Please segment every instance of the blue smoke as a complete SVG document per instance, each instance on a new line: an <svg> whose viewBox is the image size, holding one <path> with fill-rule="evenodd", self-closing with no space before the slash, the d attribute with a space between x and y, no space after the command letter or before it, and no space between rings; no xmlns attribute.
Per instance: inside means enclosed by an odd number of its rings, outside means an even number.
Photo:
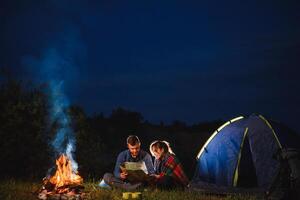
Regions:
<svg viewBox="0 0 300 200"><path fill-rule="evenodd" d="M77 172L78 166L73 156L76 149L76 139L73 131L71 127L71 120L68 114L68 110L70 103L65 90L68 86L73 89L75 84L74 82L77 78L77 65L83 64L84 59L85 61L86 50L85 46L79 37L79 31L73 28L68 27L68 31L63 31L58 37L53 40L47 49L45 49L39 57L28 56L24 56L22 60L26 70L34 79L37 84L45 83L46 82L48 86L47 92L49 97L49 102L50 124L51 126L55 125L55 134L50 144L54 151L56 156L63 154L67 155L72 164L74 172Z"/></svg>
<svg viewBox="0 0 300 200"><path fill-rule="evenodd" d="M72 130L70 127L71 122L67 110L69 106L69 102L63 91L63 81L52 80L50 83L50 98L51 106L50 104L51 122L52 124L57 123L58 127L56 131L56 134L51 144L54 150L57 155L62 154L66 154L70 160L72 164L73 170L77 172L78 165L73 158L73 154L75 150L76 139Z"/></svg>

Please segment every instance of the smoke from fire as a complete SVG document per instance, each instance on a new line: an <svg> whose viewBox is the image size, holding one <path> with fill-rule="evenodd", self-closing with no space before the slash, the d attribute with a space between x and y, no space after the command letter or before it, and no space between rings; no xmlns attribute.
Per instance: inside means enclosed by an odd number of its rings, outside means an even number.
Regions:
<svg viewBox="0 0 300 200"><path fill-rule="evenodd" d="M72 168L74 172L77 172L78 166L77 162L74 159L74 153L76 149L76 139L73 131L71 127L71 120L68 114L68 110L70 103L67 93L72 94L70 88L75 86L78 75L77 65L81 65L85 61L86 49L84 43L81 41L79 31L74 27L69 27L65 30L60 33L62 34L56 34L57 37L50 41L47 48L39 54L34 56L30 55L23 56L22 62L27 72L31 74L31 77L35 77L34 80L37 84L42 84L46 83L48 87L46 90L49 102L49 119L50 127L54 127L55 132L52 140L49 145L53 148L55 155L55 160L60 154L65 154L71 162Z"/></svg>
<svg viewBox="0 0 300 200"><path fill-rule="evenodd" d="M73 154L76 148L75 145L76 143L74 134L70 126L70 119L67 110L69 106L69 102L63 91L63 81L51 81L50 86L50 94L51 102L50 100L51 105L50 109L51 119L52 124L57 122L58 126L55 136L51 144L54 150L57 155L66 154L71 161L72 165L72 169L77 172L78 165L73 158Z"/></svg>

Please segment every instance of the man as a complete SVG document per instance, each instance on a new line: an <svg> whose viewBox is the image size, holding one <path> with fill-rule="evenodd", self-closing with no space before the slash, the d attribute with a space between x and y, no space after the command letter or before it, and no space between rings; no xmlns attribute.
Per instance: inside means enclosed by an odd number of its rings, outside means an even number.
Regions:
<svg viewBox="0 0 300 200"><path fill-rule="evenodd" d="M127 179L127 175L129 175L125 172L120 172L120 165L125 162L139 162L144 161L148 172L150 174L154 174L154 170L152 160L150 154L140 149L141 143L138 137L134 135L130 135L127 139L127 145L128 149L124 151L123 151L118 155L116 163L114 170L114 174L108 173L105 174L103 178L104 182L110 186L121 188L127 190L133 190L142 185L142 183L136 183L134 184L130 183Z"/></svg>

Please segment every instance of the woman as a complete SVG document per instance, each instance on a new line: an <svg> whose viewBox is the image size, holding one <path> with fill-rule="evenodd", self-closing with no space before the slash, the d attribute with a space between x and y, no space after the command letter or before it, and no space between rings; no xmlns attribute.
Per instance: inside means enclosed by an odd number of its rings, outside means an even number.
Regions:
<svg viewBox="0 0 300 200"><path fill-rule="evenodd" d="M183 187L187 186L188 182L189 182L187 177L184 172L181 164L171 149L168 142L164 141L155 141L150 144L150 149L151 155L155 157L154 166L155 171L155 175L153 175L155 178L155 185L162 188L166 188Z"/></svg>

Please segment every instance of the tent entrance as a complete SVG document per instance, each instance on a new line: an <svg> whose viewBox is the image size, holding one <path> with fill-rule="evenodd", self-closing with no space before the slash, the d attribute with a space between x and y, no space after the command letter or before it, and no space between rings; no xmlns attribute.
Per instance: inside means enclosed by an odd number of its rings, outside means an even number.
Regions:
<svg viewBox="0 0 300 200"><path fill-rule="evenodd" d="M239 174L236 187L248 187L246 188L256 187L258 186L257 181L257 177L255 167L253 162L252 153L251 153L249 141L248 136L246 136L242 150L241 155L241 157L239 169Z"/></svg>

